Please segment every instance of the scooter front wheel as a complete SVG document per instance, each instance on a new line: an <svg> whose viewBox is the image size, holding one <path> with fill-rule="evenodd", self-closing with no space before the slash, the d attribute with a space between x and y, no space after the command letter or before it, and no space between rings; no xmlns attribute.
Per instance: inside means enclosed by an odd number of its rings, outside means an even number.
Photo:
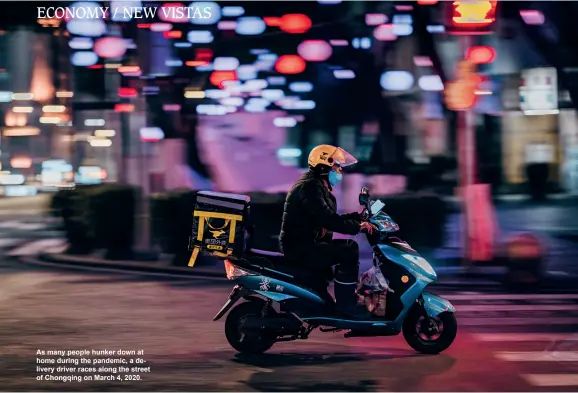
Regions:
<svg viewBox="0 0 578 393"><path fill-rule="evenodd" d="M444 312L434 318L430 318L423 310L413 309L405 320L403 326L403 335L407 343L416 351L426 354L437 354L447 349L453 342L457 334L457 321L454 313Z"/></svg>
<svg viewBox="0 0 578 393"><path fill-rule="evenodd" d="M272 347L275 342L276 336L271 334L266 331L261 331L243 332L243 325L247 317L252 316L260 316L264 305L260 302L249 301L240 304L233 308L226 318L225 325L225 333L227 340L232 347L240 353L255 354L259 354L263 353Z"/></svg>

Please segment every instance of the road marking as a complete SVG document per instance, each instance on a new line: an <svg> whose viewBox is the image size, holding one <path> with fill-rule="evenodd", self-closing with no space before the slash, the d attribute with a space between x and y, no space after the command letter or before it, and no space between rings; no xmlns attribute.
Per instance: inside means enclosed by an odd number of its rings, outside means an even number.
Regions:
<svg viewBox="0 0 578 393"><path fill-rule="evenodd" d="M534 386L547 387L576 386L578 386L578 374L522 374L521 376L530 384Z"/></svg>
<svg viewBox="0 0 578 393"><path fill-rule="evenodd" d="M478 305L475 304L471 305L456 305L456 312L508 312L531 311L578 311L578 304L568 304L546 305L519 305L498 304Z"/></svg>
<svg viewBox="0 0 578 393"><path fill-rule="evenodd" d="M9 229L28 230L33 231L38 230L49 227L46 223L34 223L10 220L11 221L6 221L0 222L0 229Z"/></svg>
<svg viewBox="0 0 578 393"><path fill-rule="evenodd" d="M0 239L0 247L9 247L22 242L25 239L21 239L3 238L5 239Z"/></svg>
<svg viewBox="0 0 578 393"><path fill-rule="evenodd" d="M475 318L460 318L458 315L458 324L464 326L527 326L540 324L545 326L550 325L578 325L578 317L574 318L567 318L563 317L557 318L552 318L548 317L547 320L542 320L538 318L525 317L515 318L485 318L481 317Z"/></svg>
<svg viewBox="0 0 578 393"><path fill-rule="evenodd" d="M9 253L10 256L18 256L35 255L45 251L50 248L61 246L66 243L66 239L60 239L42 239L28 243L14 250Z"/></svg>
<svg viewBox="0 0 578 393"><path fill-rule="evenodd" d="M20 230L34 231L42 229L47 228L47 224L35 223L21 223L17 225L12 228Z"/></svg>
<svg viewBox="0 0 578 393"><path fill-rule="evenodd" d="M461 300L467 300L473 302L480 300L548 300L571 299L578 299L578 294L484 294L480 293L475 295L451 294L442 297L450 301Z"/></svg>
<svg viewBox="0 0 578 393"><path fill-rule="evenodd" d="M578 341L578 334L550 333L488 333L484 334L471 334L475 341L492 342L531 342L554 341Z"/></svg>
<svg viewBox="0 0 578 393"><path fill-rule="evenodd" d="M493 355L498 359L505 361L516 362L578 362L578 351L540 351L538 352L526 351L520 352L497 352Z"/></svg>
<svg viewBox="0 0 578 393"><path fill-rule="evenodd" d="M12 220L10 221L6 221L0 222L0 228L11 228L15 226L20 224L20 221L16 221Z"/></svg>
<svg viewBox="0 0 578 393"><path fill-rule="evenodd" d="M30 209L28 210L18 210L17 208L15 209L0 210L0 216L36 216L43 215L47 213L46 209L42 208L39 208L35 210Z"/></svg>

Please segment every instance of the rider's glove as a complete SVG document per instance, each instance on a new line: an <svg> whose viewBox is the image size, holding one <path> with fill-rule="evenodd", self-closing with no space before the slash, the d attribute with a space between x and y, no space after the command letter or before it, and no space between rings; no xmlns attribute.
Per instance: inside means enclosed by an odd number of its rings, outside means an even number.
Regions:
<svg viewBox="0 0 578 393"><path fill-rule="evenodd" d="M360 232L365 233L372 234L374 230L377 230L377 228L375 225L368 222L362 222L360 225Z"/></svg>

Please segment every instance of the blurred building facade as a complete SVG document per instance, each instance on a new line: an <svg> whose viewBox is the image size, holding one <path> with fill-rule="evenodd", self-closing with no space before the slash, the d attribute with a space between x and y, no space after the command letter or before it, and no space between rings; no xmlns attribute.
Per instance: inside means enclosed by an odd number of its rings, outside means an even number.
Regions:
<svg viewBox="0 0 578 393"><path fill-rule="evenodd" d="M443 85L455 77L455 64L464 57L457 37L446 33L447 13L446 4L386 2L280 3L278 8L239 3L209 3L214 11L212 21L177 20L159 16L147 19L70 20L42 19L5 27L0 38L0 81L3 112L1 168L38 176L39 166L48 159L64 159L74 170L87 166L101 167L104 180L138 183L148 192L177 187L196 187L198 183L224 189L238 183L263 190L288 186L297 172L290 167L304 167L308 149L319 143L339 144L361 158L357 172L406 177L427 173L425 186L447 192L457 183L456 115L444 105ZM524 20L524 14L505 10L498 17L492 35L474 36L472 44L492 49L496 58L478 67L483 79L474 111L480 180L491 183L501 192L521 192L527 180L527 164L546 163L550 165L549 180L554 190L578 192L578 131L576 111L558 68L536 48L526 27L543 24ZM280 174L269 186L250 180L250 176L265 180L249 168L238 172L236 182L225 182L222 176L236 160L261 160L261 153L274 160L267 168ZM304 70L281 70L280 61L284 54L299 58L289 65ZM254 135L278 132L271 147ZM232 151L219 153L223 158L215 161L216 149L230 143ZM283 15L291 15L297 22L282 27ZM213 80L218 76L230 81L222 85ZM535 18L545 13L532 9Z"/></svg>

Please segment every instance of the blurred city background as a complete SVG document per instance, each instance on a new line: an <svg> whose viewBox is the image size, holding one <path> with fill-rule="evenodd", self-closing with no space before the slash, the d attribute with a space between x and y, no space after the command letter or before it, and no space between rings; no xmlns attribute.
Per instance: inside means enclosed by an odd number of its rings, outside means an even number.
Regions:
<svg viewBox="0 0 578 393"><path fill-rule="evenodd" d="M145 2L0 2L0 219L1 277L5 303L0 310L4 332L18 332L23 349L6 334L0 347L15 348L8 367L0 371L7 388L39 388L27 373L28 349L46 346L45 335L69 334L70 346L128 344L154 352L159 371L145 386L150 389L267 390L293 388L299 390L571 390L577 387L578 284L578 114L578 2L455 1L317 1ZM399 340L359 341L356 345L332 340L304 345L299 352L254 362L232 360L221 331L208 323L228 294L221 262L203 256L194 268L187 268L195 190L213 190L251 195L255 247L276 252L285 194L306 167L309 150L321 143L339 145L359 159L335 190L342 212L359 210L357 196L362 185L386 202L386 209L401 227L401 234L439 270L438 289L458 305L458 322L465 332L448 354L435 359L409 356ZM371 266L371 250L360 236L362 268ZM179 6L211 10L203 17L178 14ZM66 13L63 8L82 10L97 17ZM328 345L337 345L336 353L324 358ZM342 351L364 352L361 360Z"/></svg>

